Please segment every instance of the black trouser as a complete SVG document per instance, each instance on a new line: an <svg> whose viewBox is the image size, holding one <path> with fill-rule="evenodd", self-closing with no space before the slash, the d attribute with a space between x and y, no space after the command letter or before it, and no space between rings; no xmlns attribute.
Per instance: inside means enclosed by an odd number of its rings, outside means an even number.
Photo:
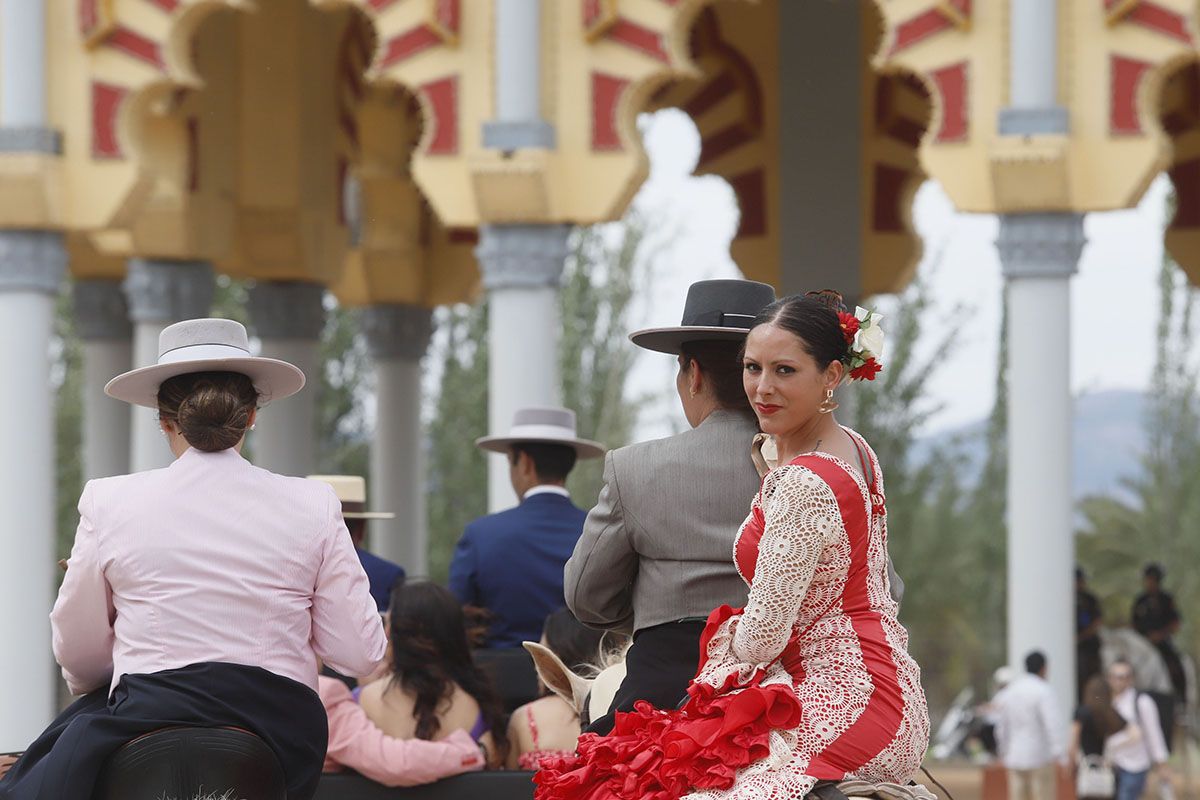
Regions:
<svg viewBox="0 0 1200 800"><path fill-rule="evenodd" d="M699 639L706 623L703 619L691 618L639 630L626 656L627 674L616 693L609 713L592 722L585 731L605 735L611 733L615 720L613 711L627 712L632 710L636 701L643 700L660 709L675 709L685 697L687 689L699 666Z"/></svg>
<svg viewBox="0 0 1200 800"><path fill-rule="evenodd" d="M0 782L0 800L90 800L95 783L108 757L131 739L161 728L183 725L244 728L261 737L277 756L288 784L288 800L308 800L315 794L327 746L328 722L318 694L302 684L256 667L221 663L203 663L157 673L124 676L109 698L107 685L74 701L35 741Z"/></svg>

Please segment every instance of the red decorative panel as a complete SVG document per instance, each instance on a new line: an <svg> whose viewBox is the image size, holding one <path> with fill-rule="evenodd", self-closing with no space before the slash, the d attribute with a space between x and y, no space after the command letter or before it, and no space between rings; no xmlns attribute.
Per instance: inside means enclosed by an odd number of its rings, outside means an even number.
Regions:
<svg viewBox="0 0 1200 800"><path fill-rule="evenodd" d="M892 55L922 40L942 31L952 28L952 22L941 12L935 8L929 10L899 24L896 29L896 37L891 51Z"/></svg>
<svg viewBox="0 0 1200 800"><path fill-rule="evenodd" d="M1200 228L1200 158L1174 164L1168 173L1174 186L1176 211L1170 227L1174 229L1191 229Z"/></svg>
<svg viewBox="0 0 1200 800"><path fill-rule="evenodd" d="M426 99L432 110L433 134L427 150L428 155L452 155L458 152L457 109L457 76L451 76L422 85L419 90Z"/></svg>
<svg viewBox="0 0 1200 800"><path fill-rule="evenodd" d="M479 237L478 230L474 228L450 228L448 231L448 241L452 244L463 244L476 245L479 241Z"/></svg>
<svg viewBox="0 0 1200 800"><path fill-rule="evenodd" d="M152 65L161 70L164 66L158 44L136 32L124 27L118 27L110 33L106 40L106 44L129 55Z"/></svg>
<svg viewBox="0 0 1200 800"><path fill-rule="evenodd" d="M122 102L127 92L124 88L97 82L92 83L92 154L94 158L121 158L122 154L117 136L117 116Z"/></svg>
<svg viewBox="0 0 1200 800"><path fill-rule="evenodd" d="M1140 134L1142 130L1137 108L1137 92L1143 76L1151 66L1146 62L1112 54L1110 58L1110 131L1115 134Z"/></svg>
<svg viewBox="0 0 1200 800"><path fill-rule="evenodd" d="M670 60L664 48L659 34L645 27L620 17L613 24L607 33L608 37L614 41L637 50L665 63Z"/></svg>
<svg viewBox="0 0 1200 800"><path fill-rule="evenodd" d="M737 198L740 211L740 220L736 238L765 235L767 231L767 206L765 172L761 168L732 177L728 181Z"/></svg>
<svg viewBox="0 0 1200 800"><path fill-rule="evenodd" d="M381 10L395 3L398 0L368 0L368 4L376 11Z"/></svg>
<svg viewBox="0 0 1200 800"><path fill-rule="evenodd" d="M346 197L347 179L349 171L349 164L346 156L339 156L336 163L335 179L336 183L335 189L338 224L346 226L348 222Z"/></svg>
<svg viewBox="0 0 1200 800"><path fill-rule="evenodd" d="M731 72L726 71L717 75L707 83L683 105L683 110L693 119L697 119L706 112L737 91L738 87L736 79Z"/></svg>
<svg viewBox="0 0 1200 800"><path fill-rule="evenodd" d="M598 151L622 150L622 145L617 124L617 107L622 93L628 85L628 80L597 72L592 72L592 149Z"/></svg>
<svg viewBox="0 0 1200 800"><path fill-rule="evenodd" d="M1155 3L1142 0L1126 17L1127 21L1153 30L1186 43L1190 43L1193 39L1187 28L1186 20L1183 15L1169 10Z"/></svg>
<svg viewBox="0 0 1200 800"><path fill-rule="evenodd" d="M147 0L153 5L168 13L172 12L179 6L179 0Z"/></svg>
<svg viewBox="0 0 1200 800"><path fill-rule="evenodd" d="M436 11L436 18L439 24L445 29L456 34L460 31L461 11L460 0L438 0Z"/></svg>
<svg viewBox="0 0 1200 800"><path fill-rule="evenodd" d="M602 0L582 0L582 15L584 27L588 29L592 28L600 19L602 14Z"/></svg>
<svg viewBox="0 0 1200 800"><path fill-rule="evenodd" d="M702 140L700 153L697 166L702 167L743 145L753 140L753 134L742 123L735 123Z"/></svg>
<svg viewBox="0 0 1200 800"><path fill-rule="evenodd" d="M397 35L386 43L382 66L387 67L411 57L422 51L442 43L441 37L432 29L424 24Z"/></svg>
<svg viewBox="0 0 1200 800"><path fill-rule="evenodd" d="M902 194L909 174L906 170L885 164L877 164L874 169L873 230L879 232L903 232L904 223L901 211Z"/></svg>
<svg viewBox="0 0 1200 800"><path fill-rule="evenodd" d="M78 11L77 13L80 32L85 38L90 37L96 30L100 23L98 4L99 0L79 0Z"/></svg>
<svg viewBox="0 0 1200 800"><path fill-rule="evenodd" d="M968 133L968 114L967 103L968 81L968 66L966 62L942 68L933 72L932 77L941 101L942 112L941 124L936 137L938 142L952 142L965 140Z"/></svg>

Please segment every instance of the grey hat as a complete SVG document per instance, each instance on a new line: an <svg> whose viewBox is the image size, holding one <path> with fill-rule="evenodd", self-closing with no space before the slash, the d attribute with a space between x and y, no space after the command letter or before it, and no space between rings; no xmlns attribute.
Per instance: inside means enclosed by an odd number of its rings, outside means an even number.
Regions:
<svg viewBox="0 0 1200 800"><path fill-rule="evenodd" d="M305 384L305 374L294 365L281 360L251 356L246 328L234 320L207 318L181 321L165 328L160 334L157 364L132 370L113 378L105 387L105 393L116 399L142 406L158 408L157 396L160 385L169 378L190 373L216 371L240 373L250 378L260 396L260 404L280 399L299 392Z"/></svg>
<svg viewBox="0 0 1200 800"><path fill-rule="evenodd" d="M689 287L680 326L644 329L632 333L629 338L635 345L654 351L678 355L684 343L696 341L738 341L745 338L755 318L761 310L776 299L773 286L753 281L724 279L699 281Z"/></svg>
<svg viewBox="0 0 1200 800"><path fill-rule="evenodd" d="M607 449L599 442L578 438L576 434L576 416L574 411L565 408L551 407L533 407L518 410L514 415L512 426L508 434L503 436L496 435L479 438L475 444L482 449L493 452L506 453L511 445L519 443L534 443L557 444L574 448L579 458L596 458L604 455Z"/></svg>

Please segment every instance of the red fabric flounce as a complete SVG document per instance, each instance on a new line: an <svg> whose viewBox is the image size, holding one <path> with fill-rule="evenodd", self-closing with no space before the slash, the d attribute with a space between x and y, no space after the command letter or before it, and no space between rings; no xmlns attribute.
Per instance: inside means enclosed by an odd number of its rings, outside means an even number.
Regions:
<svg viewBox="0 0 1200 800"><path fill-rule="evenodd" d="M640 701L633 712L616 714L613 732L607 736L585 734L580 737L576 755L544 761L534 778L536 800L674 800L694 789L722 789L731 787L737 771L769 754L769 731L798 727L802 708L792 688L784 685L760 686L761 672L746 687L723 687L719 690L694 682L689 689L690 698L681 710L662 711Z"/></svg>

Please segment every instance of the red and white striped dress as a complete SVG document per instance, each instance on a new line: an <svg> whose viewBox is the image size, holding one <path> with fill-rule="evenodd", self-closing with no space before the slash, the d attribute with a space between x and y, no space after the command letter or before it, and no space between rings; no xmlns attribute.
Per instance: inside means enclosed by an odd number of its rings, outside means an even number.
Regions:
<svg viewBox="0 0 1200 800"><path fill-rule="evenodd" d="M881 470L873 452L857 434L847 429L874 481L870 487L847 463L824 453L805 454L769 472L735 543L735 564L751 588L745 610L718 608L710 617L702 642L703 665L689 690L690 699L679 711L659 711L643 705L629 714L620 714L609 737L582 736L577 756L546 765L536 778L539 800L630 800L634 798L716 800L793 800L803 797L818 780L862 779L873 782L907 783L918 770L928 744L929 722L918 666L907 653L907 633L897 620L898 607L888 590L886 517Z"/></svg>

